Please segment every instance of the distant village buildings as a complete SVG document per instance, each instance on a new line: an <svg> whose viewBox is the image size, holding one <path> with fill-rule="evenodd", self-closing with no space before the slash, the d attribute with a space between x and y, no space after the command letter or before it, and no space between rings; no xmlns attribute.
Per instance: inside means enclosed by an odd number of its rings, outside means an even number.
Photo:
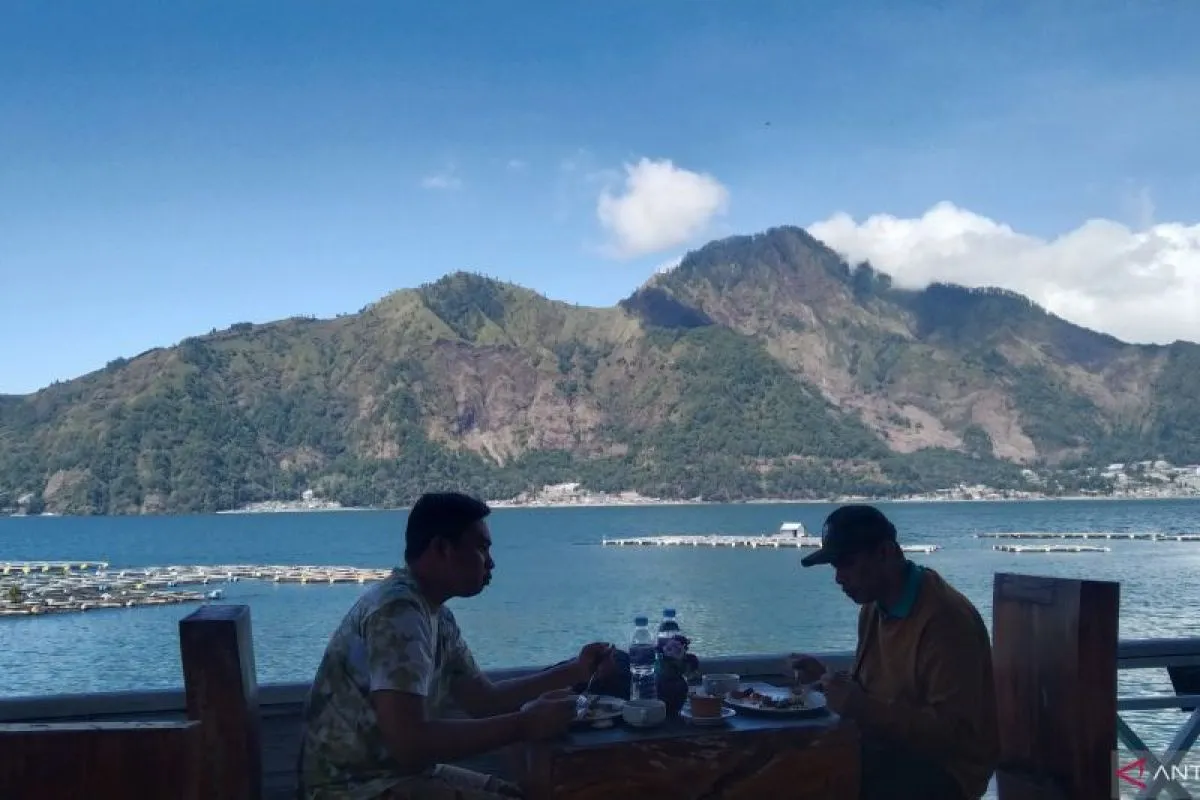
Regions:
<svg viewBox="0 0 1200 800"><path fill-rule="evenodd" d="M1200 464L1177 466L1163 460L1146 460L1137 462L1109 464L1100 471L1101 475L1114 483L1115 487L1139 488L1146 492L1152 492L1156 483L1160 486L1173 484L1177 487L1200 493ZM1144 492L1137 492L1140 497Z"/></svg>

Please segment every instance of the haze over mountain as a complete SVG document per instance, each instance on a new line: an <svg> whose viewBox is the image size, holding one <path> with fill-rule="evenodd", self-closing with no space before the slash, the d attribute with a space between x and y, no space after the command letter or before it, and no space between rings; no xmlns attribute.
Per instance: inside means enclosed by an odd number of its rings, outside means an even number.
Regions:
<svg viewBox="0 0 1200 800"><path fill-rule="evenodd" d="M430 486L461 486L496 499L549 483L578 479L591 488L677 498L819 497L841 492L902 493L985 479L995 486L1020 486L1020 465L1065 465L1144 457L1200 462L1200 347L1194 344L1135 345L1067 323L1013 292L935 284L921 290L895 289L889 276L863 264L852 266L800 228L784 227L713 241L654 277L615 307L589 308L552 301L526 288L459 271L422 287L394 292L356 313L329 319L294 318L263 325L244 323L108 364L106 369L23 396L0 396L0 507L31 494L34 506L65 513L140 513L218 510L273 497L293 497L306 487L350 505L402 505Z"/></svg>

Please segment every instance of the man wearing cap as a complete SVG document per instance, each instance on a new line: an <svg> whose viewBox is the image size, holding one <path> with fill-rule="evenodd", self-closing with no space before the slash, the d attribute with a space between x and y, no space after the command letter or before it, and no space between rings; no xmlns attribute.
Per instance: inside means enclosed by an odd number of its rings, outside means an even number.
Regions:
<svg viewBox="0 0 1200 800"><path fill-rule="evenodd" d="M854 667L851 673L832 673L813 656L793 655L790 663L799 681L822 683L830 709L856 722L863 735L861 800L963 800L984 796L998 760L999 750L990 638L986 627L974 605L933 570L908 561L898 544L895 527L880 510L868 505L846 505L830 513L824 524L821 547L801 560L803 567L830 564L841 591L861 606Z"/></svg>

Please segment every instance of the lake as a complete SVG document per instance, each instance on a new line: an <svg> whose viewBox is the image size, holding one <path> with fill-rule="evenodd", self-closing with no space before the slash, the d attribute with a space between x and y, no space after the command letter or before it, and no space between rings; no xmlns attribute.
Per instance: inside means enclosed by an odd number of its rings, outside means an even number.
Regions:
<svg viewBox="0 0 1200 800"><path fill-rule="evenodd" d="M582 508L496 509L490 518L497 566L492 585L479 597L450 603L479 661L486 667L548 663L572 656L581 643L599 638L625 644L638 613L656 619L664 607L674 607L699 656L853 648L857 608L838 591L829 568L800 569L797 549L600 547L603 537L688 533L770 533L786 521L800 521L813 533L833 506L812 503ZM1200 599L1200 543L1114 541L1108 554L1013 554L996 552L974 533L1019 531L1200 533L1200 500L921 503L880 503L898 527L903 543L941 545L941 551L910 557L937 570L975 602L990 625L993 573L1003 571L1121 581L1121 638L1197 636L1193 610ZM107 518L0 518L0 560L105 560L114 567L180 564L309 564L387 567L401 561L406 511ZM0 619L0 696L147 689L182 685L176 623L195 606L183 605ZM251 605L259 680L263 683L308 681L312 676L330 632L363 588L357 585L282 585L246 580L225 586L225 601ZM1165 689L1165 671L1122 675L1122 693ZM1164 715L1177 726L1179 713Z"/></svg>

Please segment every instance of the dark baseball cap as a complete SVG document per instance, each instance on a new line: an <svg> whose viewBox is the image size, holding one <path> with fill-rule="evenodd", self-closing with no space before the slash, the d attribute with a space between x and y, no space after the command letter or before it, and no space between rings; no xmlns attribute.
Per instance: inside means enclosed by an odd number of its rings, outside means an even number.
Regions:
<svg viewBox="0 0 1200 800"><path fill-rule="evenodd" d="M806 567L832 563L866 550L888 541L897 541L896 528L881 511L870 505L845 505L828 514L823 526L821 547L801 559L801 566Z"/></svg>

